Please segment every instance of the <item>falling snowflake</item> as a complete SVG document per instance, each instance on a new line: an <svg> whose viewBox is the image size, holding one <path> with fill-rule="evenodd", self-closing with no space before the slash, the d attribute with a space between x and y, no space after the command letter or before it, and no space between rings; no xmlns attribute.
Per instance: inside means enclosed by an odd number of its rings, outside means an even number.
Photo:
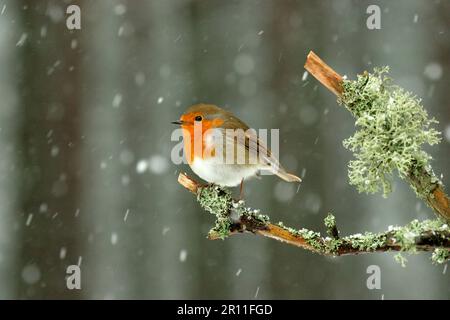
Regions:
<svg viewBox="0 0 450 320"><path fill-rule="evenodd" d="M111 236L110 240L112 245L116 245L118 241L118 237L117 233L113 232L111 235Z"/></svg>
<svg viewBox="0 0 450 320"><path fill-rule="evenodd" d="M180 251L179 258L180 262L185 262L187 258L187 250L184 249Z"/></svg>
<svg viewBox="0 0 450 320"><path fill-rule="evenodd" d="M51 155L52 157L56 157L59 153L59 148L57 146L53 146L51 149Z"/></svg>
<svg viewBox="0 0 450 320"><path fill-rule="evenodd" d="M25 283L31 285L36 283L40 280L41 276L41 272L37 265L33 264L29 264L24 267L22 271L22 278Z"/></svg>
<svg viewBox="0 0 450 320"><path fill-rule="evenodd" d="M115 14L119 16L125 14L127 10L126 6L122 4L119 4L115 6L114 9Z"/></svg>
<svg viewBox="0 0 450 320"><path fill-rule="evenodd" d="M148 168L148 161L146 160L142 160L138 161L138 162L136 166L136 169L137 173L141 174L145 172Z"/></svg>
<svg viewBox="0 0 450 320"><path fill-rule="evenodd" d="M149 159L148 164L149 170L153 173L159 175L164 173L168 170L169 166L167 158L164 157L160 155L154 155Z"/></svg>
<svg viewBox="0 0 450 320"><path fill-rule="evenodd" d="M259 293L260 287L258 286L255 293L254 298L256 299L257 298Z"/></svg>
<svg viewBox="0 0 450 320"><path fill-rule="evenodd" d="M135 77L135 81L136 85L141 86L145 84L146 78L145 74L143 72L140 72L136 73Z"/></svg>
<svg viewBox="0 0 450 320"><path fill-rule="evenodd" d="M65 247L61 247L59 254L60 259L62 260L66 257L67 249Z"/></svg>
<svg viewBox="0 0 450 320"><path fill-rule="evenodd" d="M120 107L122 100L122 95L119 93L117 93L114 97L112 102L112 106L115 108L116 108Z"/></svg>
<svg viewBox="0 0 450 320"><path fill-rule="evenodd" d="M124 217L124 222L127 221L130 210L128 209L127 209L125 214Z"/></svg>
<svg viewBox="0 0 450 320"><path fill-rule="evenodd" d="M306 81L308 77L308 74L310 74L306 71L305 70L302 76L302 81Z"/></svg>
<svg viewBox="0 0 450 320"><path fill-rule="evenodd" d="M431 62L426 66L424 71L424 75L431 80L435 80L433 81L439 80L442 76L443 72L442 67L439 63L433 62Z"/></svg>
<svg viewBox="0 0 450 320"><path fill-rule="evenodd" d="M170 230L170 228L168 227L164 227L162 231L162 234L163 236L167 234Z"/></svg>
<svg viewBox="0 0 450 320"><path fill-rule="evenodd" d="M34 214L30 213L27 218L25 225L28 226L30 226L33 216L33 215Z"/></svg>
<svg viewBox="0 0 450 320"><path fill-rule="evenodd" d="M287 202L291 200L295 195L296 186L293 185L295 184L288 184L284 182L281 181L276 184L274 191L275 198L280 202Z"/></svg>
<svg viewBox="0 0 450 320"><path fill-rule="evenodd" d="M76 49L78 46L78 41L76 39L72 39L71 44L71 49Z"/></svg>
<svg viewBox="0 0 450 320"><path fill-rule="evenodd" d="M246 54L242 53L237 56L234 61L234 68L236 72L242 75L247 75L251 73L254 69L255 67L255 63L253 57L248 54Z"/></svg>
<svg viewBox="0 0 450 320"><path fill-rule="evenodd" d="M28 34L27 33L23 33L16 44L17 47L22 47L25 43L28 37Z"/></svg>

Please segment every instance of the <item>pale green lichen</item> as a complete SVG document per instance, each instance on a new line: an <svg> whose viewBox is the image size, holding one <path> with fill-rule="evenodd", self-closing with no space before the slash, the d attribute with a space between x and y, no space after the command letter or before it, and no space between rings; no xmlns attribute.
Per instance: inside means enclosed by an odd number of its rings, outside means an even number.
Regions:
<svg viewBox="0 0 450 320"><path fill-rule="evenodd" d="M404 267L407 261L401 253L416 253L418 245L428 245L422 241L430 241L436 246L448 246L448 238L450 234L450 226L441 220L426 220L421 222L414 220L404 227L390 227L388 232L380 233L367 232L363 234L356 234L341 238L337 237L336 219L330 212L324 220L328 232L332 231L330 237L325 238L318 232L303 228L299 230L285 226L281 221L277 225L295 236L302 237L312 250L321 254L336 256L348 252L350 247L358 252L390 251L393 246L402 251L394 257ZM258 210L246 207L244 201L234 201L229 190L214 186L208 186L198 189L197 198L201 206L216 217L215 225L209 232L210 237L225 239L233 231L244 231L246 226L252 230L262 230L270 223L268 216L260 214ZM431 260L435 263L443 263L449 259L449 250L443 248L434 250Z"/></svg>
<svg viewBox="0 0 450 320"><path fill-rule="evenodd" d="M401 254L403 253L400 252L398 253L394 256L394 260L398 263L404 268L406 267L406 263L409 261Z"/></svg>
<svg viewBox="0 0 450 320"><path fill-rule="evenodd" d="M403 251L407 251L413 253L416 251L417 239L422 235L427 232L431 234L435 237L437 237L436 232L445 232L450 233L450 228L447 224L440 220L429 220L419 221L415 219L405 226L401 227L397 227L391 228L392 236L395 241L395 243L401 246ZM437 242L441 239L436 239Z"/></svg>
<svg viewBox="0 0 450 320"><path fill-rule="evenodd" d="M341 246L342 246L343 242L343 240L342 239L330 238L326 238L325 240L324 238L325 249L326 247L326 252L332 255L338 255L338 251Z"/></svg>
<svg viewBox="0 0 450 320"><path fill-rule="evenodd" d="M286 230L292 234L303 238L307 244L311 246L314 250L320 253L324 253L324 254L328 253L327 246L326 246L320 233L310 230L303 228L298 230L293 228L284 226L283 222L278 222L277 225L282 228Z"/></svg>
<svg viewBox="0 0 450 320"><path fill-rule="evenodd" d="M303 228L299 230L284 226L280 223L277 225L281 226L292 234L296 235L303 238L308 245L313 248L315 252L327 255L337 255L339 249L343 242L341 239L327 238L323 238L322 235L318 232Z"/></svg>
<svg viewBox="0 0 450 320"><path fill-rule="evenodd" d="M201 206L216 217L215 225L209 232L210 237L225 239L230 234L233 223L233 217L247 220L247 223L251 222L253 226L264 225L270 220L268 216L260 214L258 210L253 209L246 207L244 201L234 201L229 190L213 185L205 187L199 188L197 195L197 199Z"/></svg>
<svg viewBox="0 0 450 320"><path fill-rule="evenodd" d="M339 233L336 224L336 220L333 214L329 213L328 213L324 220L324 223L327 228L327 231L328 235L334 239L336 239L339 237Z"/></svg>
<svg viewBox="0 0 450 320"><path fill-rule="evenodd" d="M438 121L429 118L419 99L397 86L391 85L390 80L386 75L389 68L375 69L373 74L366 73L358 76L357 81L343 80L343 95L338 103L344 104L356 119L355 125L359 129L354 135L344 141L344 146L354 153L356 159L349 162L349 176L350 184L355 185L359 192L374 193L382 189L384 197L391 191L391 177L394 170L398 171L400 177L405 178L414 167L425 168L432 157L421 149L423 144L434 145L440 141L439 132L429 126Z"/></svg>
<svg viewBox="0 0 450 320"><path fill-rule="evenodd" d="M233 202L231 194L227 189L223 189L217 186L212 186L207 187L199 188L197 195L197 199L201 206L207 211L216 216L215 226L211 229L209 233L217 235L219 238L224 239L229 235L230 231L230 227L232 222L229 215Z"/></svg>
<svg viewBox="0 0 450 320"><path fill-rule="evenodd" d="M437 248L433 251L431 259L433 263L438 264L442 264L446 262L446 261L450 259L450 251L447 249L441 248Z"/></svg>
<svg viewBox="0 0 450 320"><path fill-rule="evenodd" d="M333 214L329 213L328 214L324 220L324 222L325 226L329 229L332 229L336 227L336 220Z"/></svg>
<svg viewBox="0 0 450 320"><path fill-rule="evenodd" d="M383 247L386 243L386 235L381 233L378 234L370 232L367 232L363 234L358 234L349 236L344 238L344 240L351 244L353 248L362 251L370 252L375 251L379 248Z"/></svg>
<svg viewBox="0 0 450 320"><path fill-rule="evenodd" d="M203 187L198 189L197 199L202 207L209 212L215 215L226 215L232 203L232 199L230 191L226 189L221 188L217 186L211 185L212 186Z"/></svg>
<svg viewBox="0 0 450 320"><path fill-rule="evenodd" d="M310 230L306 229L302 229L298 230L298 234L305 239L307 243L319 252L323 253L327 253L327 248L324 244L323 240L320 233Z"/></svg>
<svg viewBox="0 0 450 320"><path fill-rule="evenodd" d="M417 166L413 166L408 177L411 186L419 198L427 202L430 195L432 195L433 190L439 185L442 185L442 182L437 178L432 169L431 166L423 167Z"/></svg>
<svg viewBox="0 0 450 320"><path fill-rule="evenodd" d="M400 246L402 252L406 252L409 254L413 254L417 252L418 239L425 234L429 233L429 237L433 237L434 244L438 244L446 240L445 234L450 234L450 230L449 225L440 220L429 220L419 221L416 219L405 226L401 227L391 227L393 243ZM395 256L395 260L404 267L406 266L407 259L400 253ZM440 255L436 256L436 261L434 258L436 254L436 250L432 256L433 262L443 261L448 259L448 256ZM443 235L441 237L437 234ZM446 250L448 255L448 250Z"/></svg>
<svg viewBox="0 0 450 320"><path fill-rule="evenodd" d="M400 245L402 247L402 251L408 251L411 253L415 252L416 238L424 231L426 222L421 223L417 220L414 220L407 225L401 228L397 228L393 229L394 235L395 243Z"/></svg>
<svg viewBox="0 0 450 320"><path fill-rule="evenodd" d="M317 253L338 256L341 249L349 246L359 252L374 252L378 250L385 251L390 251L392 246L398 246L401 252L397 253L394 257L395 261L399 263L405 268L407 260L402 253L412 254L417 252L417 245L425 245L419 242L420 236L433 237L433 242L437 244L446 242L450 233L450 229L449 225L440 220L426 220L422 221L414 220L404 227L390 227L388 232L380 233L365 232L364 234L356 234L337 239L333 238L323 238L320 233L305 229L297 230L286 226L280 221L278 225L293 234L303 237L309 245L313 247ZM432 261L443 261L450 258L444 252L439 251L434 254L437 257ZM333 218L329 217L325 218L327 227L331 226L336 223Z"/></svg>

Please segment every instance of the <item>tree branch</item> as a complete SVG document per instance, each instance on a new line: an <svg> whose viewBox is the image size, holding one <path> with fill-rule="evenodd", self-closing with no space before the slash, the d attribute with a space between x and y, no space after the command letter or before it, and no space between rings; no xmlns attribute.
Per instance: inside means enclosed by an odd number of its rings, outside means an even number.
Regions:
<svg viewBox="0 0 450 320"><path fill-rule="evenodd" d="M424 200L427 205L433 209L437 216L443 219L448 223L450 222L450 199L444 191L442 183L435 176L431 168L417 167L410 167L406 179L419 197ZM327 88L340 98L342 98L344 91L342 83L343 83L343 78L322 60L312 51L308 55L304 68Z"/></svg>
<svg viewBox="0 0 450 320"><path fill-rule="evenodd" d="M375 234L371 233L359 234L339 238L334 216L330 214L325 219L325 225L331 237L324 237L318 232L306 229L297 230L287 227L280 223L276 225L270 222L267 216L261 215L258 211L244 206L245 202L233 200L228 190L212 185L202 186L185 174L179 173L178 182L197 196L197 200L203 208L216 216L216 224L207 237L211 240L223 239L229 236L246 232L270 238L320 254L330 256L352 255L366 253L392 251L425 252L434 251L433 260L442 263L450 257L450 230L448 226L440 221L426 221L420 222L416 220L403 227L396 227L382 233Z"/></svg>

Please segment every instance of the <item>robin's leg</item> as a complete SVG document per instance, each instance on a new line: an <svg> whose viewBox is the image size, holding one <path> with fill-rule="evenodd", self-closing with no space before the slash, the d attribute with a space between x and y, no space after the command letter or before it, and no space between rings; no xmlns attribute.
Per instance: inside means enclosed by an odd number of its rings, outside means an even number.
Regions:
<svg viewBox="0 0 450 320"><path fill-rule="evenodd" d="M242 200L243 198L243 192L244 178L242 178L240 185L240 193L239 200Z"/></svg>

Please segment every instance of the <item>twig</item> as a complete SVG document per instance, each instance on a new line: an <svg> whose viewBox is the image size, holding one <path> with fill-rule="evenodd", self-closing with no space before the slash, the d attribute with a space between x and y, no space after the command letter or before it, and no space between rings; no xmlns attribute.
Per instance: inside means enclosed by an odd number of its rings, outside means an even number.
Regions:
<svg viewBox="0 0 450 320"><path fill-rule="evenodd" d="M306 62L304 66L306 70L316 78L320 82L337 96L340 98L343 92L342 82L343 78L335 71L316 55L314 52L310 51L310 53L308 54Z"/></svg>
<svg viewBox="0 0 450 320"><path fill-rule="evenodd" d="M423 194L422 198L428 206L432 208L438 217L442 218L449 223L450 221L450 201L443 188L441 182L435 179L431 169L428 170L424 168L410 168L407 179L412 188L416 191L417 194ZM340 98L342 97L343 92L343 88L342 84L343 78L322 60L312 51L308 55L304 68L327 88Z"/></svg>
<svg viewBox="0 0 450 320"><path fill-rule="evenodd" d="M266 216L262 216L250 208L245 208L242 201L237 202L233 200L225 190L213 185L202 186L185 174L179 173L178 182L197 196L199 203L208 211L216 216L225 229L221 230L214 228L207 237L212 240L220 239L243 232L252 233L273 239L317 253L330 256L350 255L374 252L397 251L422 251L426 252L440 250L444 250L440 255L445 261L450 254L450 231L449 226L438 221L425 221L421 223L415 221L404 227L397 227L385 232L376 234L369 233L352 235L347 237L339 238L334 216L330 215L325 219L325 225L333 237L322 237L320 233L305 229L296 230L285 226L272 224ZM223 203L214 207L212 204ZM224 225L224 219L228 219Z"/></svg>
<svg viewBox="0 0 450 320"><path fill-rule="evenodd" d="M229 236L241 232L250 232L274 239L279 241L284 242L313 251L316 250L311 246L301 237L291 233L279 226L269 223L255 223L255 219L249 219L246 217L241 216L233 222L229 231ZM185 174L179 173L178 182L191 192L197 195L199 190L202 186ZM218 233L210 233L208 237L211 240L216 240L221 238Z"/></svg>

